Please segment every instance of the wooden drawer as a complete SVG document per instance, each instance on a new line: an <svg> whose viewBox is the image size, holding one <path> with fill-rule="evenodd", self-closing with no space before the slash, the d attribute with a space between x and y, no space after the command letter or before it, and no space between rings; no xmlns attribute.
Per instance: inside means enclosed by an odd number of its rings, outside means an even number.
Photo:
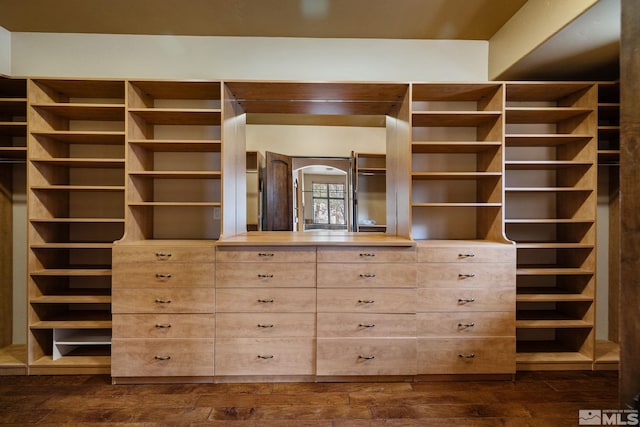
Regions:
<svg viewBox="0 0 640 427"><path fill-rule="evenodd" d="M212 314L115 314L112 318L112 332L114 337L121 338L213 338L215 335L215 316Z"/></svg>
<svg viewBox="0 0 640 427"><path fill-rule="evenodd" d="M327 313L416 313L416 293L415 289L400 289L379 288L375 289L317 289L317 311Z"/></svg>
<svg viewBox="0 0 640 427"><path fill-rule="evenodd" d="M217 249L216 257L218 262L253 262L268 263L275 262L298 263L316 263L316 249L307 247L222 247Z"/></svg>
<svg viewBox="0 0 640 427"><path fill-rule="evenodd" d="M112 342L111 373L113 377L159 377L182 376L214 376L214 339L122 339L114 338Z"/></svg>
<svg viewBox="0 0 640 427"><path fill-rule="evenodd" d="M221 263L217 264L216 273L216 287L238 287L242 286L253 287L315 287L316 283L316 271L315 264L295 263Z"/></svg>
<svg viewBox="0 0 640 427"><path fill-rule="evenodd" d="M159 289L154 289L114 289L112 297L112 309L113 313L213 313L215 306L215 294L213 288L174 289L175 288Z"/></svg>
<svg viewBox="0 0 640 427"><path fill-rule="evenodd" d="M315 350L314 339L310 338L221 338L216 341L216 355L215 359L216 375L313 375L315 371Z"/></svg>
<svg viewBox="0 0 640 427"><path fill-rule="evenodd" d="M412 375L416 373L416 340L409 338L376 338L368 339L348 338L342 339L320 338L317 341L317 375L330 375L334 376L353 375Z"/></svg>
<svg viewBox="0 0 640 427"><path fill-rule="evenodd" d="M316 310L316 290L311 288L268 288L262 289L250 288L216 289L216 312L285 312L314 313Z"/></svg>
<svg viewBox="0 0 640 427"><path fill-rule="evenodd" d="M418 374L498 374L515 373L515 338L484 338L436 339L418 338Z"/></svg>
<svg viewBox="0 0 640 427"><path fill-rule="evenodd" d="M404 247L400 248L386 247L346 247L344 248L318 248L317 253L317 259L318 263L325 263L346 262L351 263L404 262L416 262L416 251L415 247Z"/></svg>
<svg viewBox="0 0 640 427"><path fill-rule="evenodd" d="M515 336L515 312L488 312L466 313L417 313L417 337L453 337L460 338L464 337L495 336L511 337Z"/></svg>
<svg viewBox="0 0 640 427"><path fill-rule="evenodd" d="M346 313L318 313L318 318L317 331L318 337L328 338L345 337L363 338L408 337L416 337L416 318L414 314L387 314L365 313L360 314Z"/></svg>
<svg viewBox="0 0 640 427"><path fill-rule="evenodd" d="M315 337L316 333L316 316L312 313L218 313L217 318L216 338L256 338L279 337Z"/></svg>
<svg viewBox="0 0 640 427"><path fill-rule="evenodd" d="M165 245L115 245L112 251L113 264L128 263L146 263L150 262L155 263L187 262L194 263L215 263L215 248L213 245L201 246L177 246L169 244Z"/></svg>
<svg viewBox="0 0 640 427"><path fill-rule="evenodd" d="M326 263L317 265L317 287L324 287L416 287L416 263L371 263L367 264L357 263L350 264L346 263Z"/></svg>
<svg viewBox="0 0 640 427"><path fill-rule="evenodd" d="M515 312L515 289L505 288L498 288L494 289L486 288L458 288L454 289L444 288L421 288L417 290L417 312L457 312L480 311L500 311Z"/></svg>
<svg viewBox="0 0 640 427"><path fill-rule="evenodd" d="M472 286L483 287L514 287L516 279L516 268L515 264L502 263L475 263L466 265L450 263L424 263L417 265L418 276L417 283L418 287L468 287Z"/></svg>
<svg viewBox="0 0 640 427"><path fill-rule="evenodd" d="M177 287L214 287L215 267L213 263L141 263L134 264L130 263L113 265L113 288L155 288L164 286Z"/></svg>
<svg viewBox="0 0 640 427"><path fill-rule="evenodd" d="M491 263L510 263L515 264L516 260L516 252L515 245L493 243L481 242L462 242L451 244L440 244L433 242L418 242L417 255L418 262L437 262L476 263L490 262Z"/></svg>

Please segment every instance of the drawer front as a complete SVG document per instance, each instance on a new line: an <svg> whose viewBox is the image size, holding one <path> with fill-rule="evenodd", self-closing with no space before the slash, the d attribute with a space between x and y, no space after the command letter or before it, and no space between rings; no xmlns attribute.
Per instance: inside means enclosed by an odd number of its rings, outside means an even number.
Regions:
<svg viewBox="0 0 640 427"><path fill-rule="evenodd" d="M416 287L416 267L415 263L372 263L368 264L356 263L352 264L342 263L326 263L317 265L318 287L387 287L391 286L396 287Z"/></svg>
<svg viewBox="0 0 640 427"><path fill-rule="evenodd" d="M417 250L417 258L418 262L431 262L482 263L487 262L498 263L502 262L515 264L516 260L516 252L515 245L501 244L460 244L460 246L439 245L419 243Z"/></svg>
<svg viewBox="0 0 640 427"><path fill-rule="evenodd" d="M170 244L166 246L154 245L128 246L130 245L115 245L112 252L113 264L126 263L153 263L164 264L174 262L205 263L215 263L215 251L214 245L204 246L173 246Z"/></svg>
<svg viewBox="0 0 640 427"><path fill-rule="evenodd" d="M503 288L490 289L484 288L458 288L454 289L442 288L421 288L417 290L417 311L422 312L458 312L481 311L510 311L515 313L515 289Z"/></svg>
<svg viewBox="0 0 640 427"><path fill-rule="evenodd" d="M113 377L159 377L182 376L214 376L214 339L208 339L120 339L114 338L112 344L111 364L112 368L111 373Z"/></svg>
<svg viewBox="0 0 640 427"><path fill-rule="evenodd" d="M269 263L273 262L300 263L316 263L316 248L294 247L287 248L283 247L224 247L217 250L216 257L218 262L250 262Z"/></svg>
<svg viewBox="0 0 640 427"><path fill-rule="evenodd" d="M315 347L313 338L222 338L216 341L216 355L215 359L216 375L313 375L315 371Z"/></svg>
<svg viewBox="0 0 640 427"><path fill-rule="evenodd" d="M398 289L379 288L375 289L317 289L317 312L332 313L415 313L416 309L416 293L415 289Z"/></svg>
<svg viewBox="0 0 640 427"><path fill-rule="evenodd" d="M369 339L341 339L319 338L317 342L317 375L333 375L337 376L350 375L414 375L416 371L416 339L405 338Z"/></svg>
<svg viewBox="0 0 640 427"><path fill-rule="evenodd" d="M414 314L387 314L365 313L360 314L344 313L318 313L317 337L330 338L344 337L361 338L409 337L416 337L416 318Z"/></svg>
<svg viewBox="0 0 640 427"><path fill-rule="evenodd" d="M514 312L488 312L466 313L417 313L417 337L452 337L461 338L465 337L492 336L511 337L515 336L515 316Z"/></svg>
<svg viewBox="0 0 640 427"><path fill-rule="evenodd" d="M123 338L213 338L215 335L215 316L212 314L114 314L112 318L112 332L114 337Z"/></svg>
<svg viewBox="0 0 640 427"><path fill-rule="evenodd" d="M395 262L416 262L416 247L410 247L395 248L389 247L346 247L344 248L318 248L317 253L317 257L318 263L333 263L337 262L360 263Z"/></svg>
<svg viewBox="0 0 640 427"><path fill-rule="evenodd" d="M213 263L138 263L136 264L128 263L122 264L114 265L113 272L113 288L146 288L151 287L155 288L165 286L172 287L214 287L215 267Z"/></svg>
<svg viewBox="0 0 640 427"><path fill-rule="evenodd" d="M113 313L213 313L215 306L215 294L214 289L210 288L177 289L169 288L167 289L114 289L112 297L112 309Z"/></svg>
<svg viewBox="0 0 640 427"><path fill-rule="evenodd" d="M221 338L249 338L290 337L314 337L316 332L316 316L312 313L218 313L217 318L216 337Z"/></svg>
<svg viewBox="0 0 640 427"><path fill-rule="evenodd" d="M251 312L276 313L280 312L303 313L314 313L316 309L316 290L309 288L267 288L263 289L249 288L237 288L235 289L216 289L216 296L217 303L216 308L216 312Z"/></svg>
<svg viewBox="0 0 640 427"><path fill-rule="evenodd" d="M315 264L295 263L274 263L264 264L254 263L218 263L216 270L216 287L238 287L242 286L253 287L315 287L316 281L316 273Z"/></svg>
<svg viewBox="0 0 640 427"><path fill-rule="evenodd" d="M516 366L515 357L515 338L472 338L450 339L436 339L418 338L418 374L506 374L515 373Z"/></svg>
<svg viewBox="0 0 640 427"><path fill-rule="evenodd" d="M443 263L425 263L417 265L418 275L417 283L419 287L463 287L467 286L488 287L515 286L516 276L516 271L515 264L499 263L478 263L462 265L463 264Z"/></svg>

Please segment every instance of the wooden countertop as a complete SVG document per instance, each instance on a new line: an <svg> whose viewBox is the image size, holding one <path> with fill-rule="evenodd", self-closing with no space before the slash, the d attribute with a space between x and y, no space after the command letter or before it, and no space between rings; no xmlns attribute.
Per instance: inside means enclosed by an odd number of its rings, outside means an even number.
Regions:
<svg viewBox="0 0 640 427"><path fill-rule="evenodd" d="M409 238L389 235L382 233L365 233L341 232L321 230L317 231L295 232L280 231L256 232L249 232L227 237L221 237L216 246L248 246L252 245L285 246L385 246L411 247L416 245L415 241Z"/></svg>

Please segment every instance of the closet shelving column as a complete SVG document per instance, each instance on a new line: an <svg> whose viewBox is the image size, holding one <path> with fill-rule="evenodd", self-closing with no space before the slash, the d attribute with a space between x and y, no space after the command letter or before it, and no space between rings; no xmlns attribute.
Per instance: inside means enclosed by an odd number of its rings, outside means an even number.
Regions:
<svg viewBox="0 0 640 427"><path fill-rule="evenodd" d="M588 83L523 83L507 83L506 90L506 224L507 236L517 242L517 355L518 369L590 369L594 354L595 244L596 192L596 87Z"/></svg>
<svg viewBox="0 0 640 427"><path fill-rule="evenodd" d="M386 232L386 207L385 203L386 191L386 155L382 153L354 153L352 157L354 174L354 200L356 204L354 212L354 227L355 231L366 232Z"/></svg>
<svg viewBox="0 0 640 427"><path fill-rule="evenodd" d="M412 238L417 239L458 239L503 241L502 223L502 127L503 90L501 84L413 84L412 89L412 161L411 174Z"/></svg>
<svg viewBox="0 0 640 427"><path fill-rule="evenodd" d="M111 250L113 241L121 238L124 228L124 127L125 113L123 81L91 80L34 79L29 81L28 194L28 265L29 335L28 340L30 372L34 374L63 373L108 373L110 364L111 320Z"/></svg>
<svg viewBox="0 0 640 427"><path fill-rule="evenodd" d="M0 227L2 235L2 241L0 248L0 374L24 374L26 370L26 345L16 343L22 343L24 339L24 334L20 337L14 336L14 312L24 312L24 306L14 306L13 299L15 274L13 270L13 253L16 249L13 245L14 190L23 191L22 184L25 179L13 180L20 174L24 174L24 163L26 159L27 115L26 80L0 77L0 189Z"/></svg>
<svg viewBox="0 0 640 427"><path fill-rule="evenodd" d="M129 217L126 240L173 239L216 239L220 236L221 213L221 84L217 82L173 81L130 81L128 88L128 201Z"/></svg>

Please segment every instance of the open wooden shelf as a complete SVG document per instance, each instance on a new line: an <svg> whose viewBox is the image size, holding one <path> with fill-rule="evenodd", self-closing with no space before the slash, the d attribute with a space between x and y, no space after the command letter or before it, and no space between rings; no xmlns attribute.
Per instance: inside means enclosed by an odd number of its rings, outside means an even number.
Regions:
<svg viewBox="0 0 640 427"><path fill-rule="evenodd" d="M139 139L141 140L130 139L128 143L155 152L220 152L222 144L220 140L180 140L166 139L162 140L156 139L151 140Z"/></svg>
<svg viewBox="0 0 640 427"><path fill-rule="evenodd" d="M60 130L58 131L53 131L31 132L32 136L49 138L53 140L73 144L107 145L124 145L125 132L121 131L82 131Z"/></svg>
<svg viewBox="0 0 640 427"><path fill-rule="evenodd" d="M412 141L412 153L458 153L462 152L469 153L480 152L488 150L496 150L502 148L502 142L498 141L434 141L432 142Z"/></svg>

